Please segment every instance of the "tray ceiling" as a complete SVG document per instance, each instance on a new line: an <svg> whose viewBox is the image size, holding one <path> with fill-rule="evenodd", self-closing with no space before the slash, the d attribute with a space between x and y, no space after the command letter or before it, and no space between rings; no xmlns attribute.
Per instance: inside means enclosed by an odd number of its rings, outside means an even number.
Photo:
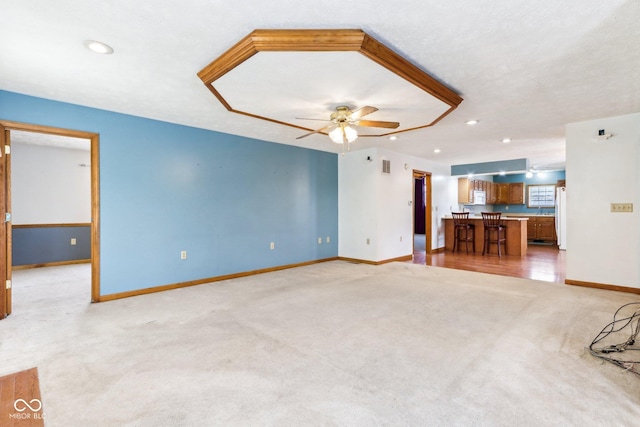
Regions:
<svg viewBox="0 0 640 427"><path fill-rule="evenodd" d="M366 117L370 120L399 121L400 127L391 131L374 128L358 127L359 136L384 136L431 126L458 106L462 100L457 94L361 30L255 30L198 73L205 84L228 110L308 131L325 126L320 122L309 119L327 120L337 106L345 105L355 110L366 105L375 106L380 110Z"/></svg>
<svg viewBox="0 0 640 427"><path fill-rule="evenodd" d="M264 1L248 0L240 6L226 2L157 0L152 2L57 0L0 1L3 19L0 35L0 89L283 144L333 152L342 151L323 134L297 140L304 130L241 114L233 114L205 88L196 73L255 29L360 29L464 98L463 103L433 126L399 134L396 142L384 137L359 138L352 150L378 147L448 165L529 158L534 168L562 168L565 162L565 124L640 112L640 25L640 2L627 0L546 0L541 2L473 0L419 0L351 2L329 0L325 2ZM309 116L322 118L332 110L332 103L344 102L355 108L368 103L381 109L370 117L412 123L412 117L385 105L381 96L368 102L369 98L387 92L388 75L371 77L371 91L364 86L349 100L345 94L320 93L299 98L297 105L289 105L296 93L277 103L292 110L275 118ZM113 55L98 55L86 49L85 40L99 40L114 47ZM221 87L232 104L251 104L240 91ZM291 86L305 85L297 81L303 71L289 74ZM244 65L263 60L261 50ZM313 122L297 123L292 124L314 129ZM481 121L473 127L464 123L472 118ZM288 73L276 64L269 66L279 73ZM265 104L258 112L271 112ZM328 73L340 77L340 69ZM323 82L325 88L338 86Z"/></svg>

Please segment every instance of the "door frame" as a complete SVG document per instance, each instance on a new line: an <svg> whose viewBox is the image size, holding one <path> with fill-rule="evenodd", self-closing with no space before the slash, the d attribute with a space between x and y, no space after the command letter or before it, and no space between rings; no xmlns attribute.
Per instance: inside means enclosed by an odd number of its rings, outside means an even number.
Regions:
<svg viewBox="0 0 640 427"><path fill-rule="evenodd" d="M10 222L6 221L6 213L10 211L10 197L7 193L10 189L10 183L7 179L11 173L7 170L10 166L6 147L10 146L9 132L0 123L0 216L5 216L0 227L0 279L0 314L0 319L3 319L12 312L11 286L9 286L11 278L11 251L7 249L11 247L11 229Z"/></svg>
<svg viewBox="0 0 640 427"><path fill-rule="evenodd" d="M91 132L10 121L0 120L0 126L4 127L10 143L10 134L12 130L39 133L62 136L81 138L90 140L91 205L91 302L99 302L100 298L100 237L99 233L100 225L99 182L99 134ZM0 245L4 247L7 253L7 259L11 261L11 222L7 222L7 232L1 238ZM11 177L10 170L10 156L6 156L7 165L2 173L3 182L10 182ZM7 306L11 308L11 293L6 294ZM11 265L7 265L9 276L10 281ZM10 309L7 314L11 313Z"/></svg>
<svg viewBox="0 0 640 427"><path fill-rule="evenodd" d="M432 253L432 239L433 235L432 224L432 191L431 178L432 174L429 172L413 169L412 178L412 196L413 200L412 205L415 205L415 178L424 178L425 180L426 191L425 206L425 252L427 255ZM415 207L412 214L412 232L415 232Z"/></svg>

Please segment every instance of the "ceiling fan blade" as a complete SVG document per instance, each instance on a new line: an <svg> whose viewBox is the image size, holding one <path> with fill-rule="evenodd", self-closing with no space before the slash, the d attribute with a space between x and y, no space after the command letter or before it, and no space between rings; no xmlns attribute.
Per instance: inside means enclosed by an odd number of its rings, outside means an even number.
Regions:
<svg viewBox="0 0 640 427"><path fill-rule="evenodd" d="M356 120L367 115L379 110L376 107L366 106L363 107L350 113L347 117L351 120Z"/></svg>
<svg viewBox="0 0 640 427"><path fill-rule="evenodd" d="M327 122L331 120L324 119L312 118L301 118L297 117L294 119L299 120L305 120L322 121Z"/></svg>
<svg viewBox="0 0 640 427"><path fill-rule="evenodd" d="M332 124L316 130L298 137L295 139L301 139L316 133L320 133L334 126Z"/></svg>
<svg viewBox="0 0 640 427"><path fill-rule="evenodd" d="M360 120L358 121L357 122L357 126L387 128L394 129L400 126L398 122L380 121L363 120Z"/></svg>

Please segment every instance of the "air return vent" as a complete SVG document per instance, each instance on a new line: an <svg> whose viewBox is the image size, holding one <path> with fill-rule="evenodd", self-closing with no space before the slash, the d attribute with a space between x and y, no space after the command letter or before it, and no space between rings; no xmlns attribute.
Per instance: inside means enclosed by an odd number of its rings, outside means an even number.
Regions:
<svg viewBox="0 0 640 427"><path fill-rule="evenodd" d="M382 160L382 173L385 174L390 174L390 160Z"/></svg>

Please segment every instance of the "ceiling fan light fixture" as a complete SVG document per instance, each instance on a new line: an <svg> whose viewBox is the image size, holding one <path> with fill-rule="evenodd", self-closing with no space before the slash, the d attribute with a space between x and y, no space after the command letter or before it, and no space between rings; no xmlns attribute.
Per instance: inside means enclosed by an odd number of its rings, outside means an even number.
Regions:
<svg viewBox="0 0 640 427"><path fill-rule="evenodd" d="M344 129L347 141L347 142L351 143L357 139L358 135L357 131L353 128L349 126L345 126Z"/></svg>
<svg viewBox="0 0 640 427"><path fill-rule="evenodd" d="M329 132L329 136L334 143L341 144L345 142L350 143L356 140L358 136L357 131L353 128L345 124L341 124L335 127L332 131Z"/></svg>
<svg viewBox="0 0 640 427"><path fill-rule="evenodd" d="M334 143L341 144L343 143L342 131L340 127L338 126L328 133L330 138Z"/></svg>

